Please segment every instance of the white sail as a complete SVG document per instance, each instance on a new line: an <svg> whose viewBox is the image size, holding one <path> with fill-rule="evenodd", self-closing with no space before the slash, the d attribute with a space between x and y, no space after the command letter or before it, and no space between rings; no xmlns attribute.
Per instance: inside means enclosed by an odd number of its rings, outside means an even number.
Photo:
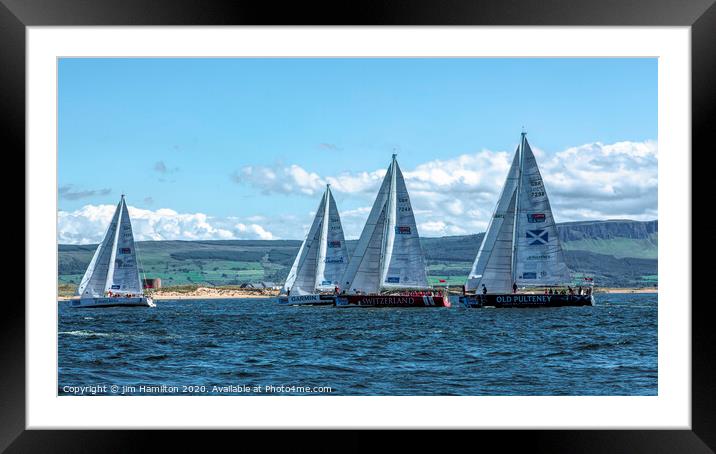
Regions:
<svg viewBox="0 0 716 454"><path fill-rule="evenodd" d="M420 245L418 232L403 176L393 155L393 160L383 181L359 240L342 280L343 286L350 292L376 293L383 290L428 288L424 257Z"/></svg>
<svg viewBox="0 0 716 454"><path fill-rule="evenodd" d="M385 220L386 202L390 188L391 173L390 168L385 176L363 230L343 276L341 280L341 287L350 292L359 289L364 292L372 293L379 292L381 252L385 228Z"/></svg>
<svg viewBox="0 0 716 454"><path fill-rule="evenodd" d="M143 291L137 263L136 252L130 219L123 195L102 241L98 246L78 288L78 293L81 298L92 298L103 297L106 291L119 294L130 294L141 295Z"/></svg>
<svg viewBox="0 0 716 454"><path fill-rule="evenodd" d="M511 291L513 280L512 271L513 235L514 218L519 167L519 148L513 160L500 196L468 278L466 285L467 290L480 290L483 284L489 292L503 293Z"/></svg>
<svg viewBox="0 0 716 454"><path fill-rule="evenodd" d="M328 185L326 192L327 205L324 217L328 221L323 223L321 246L319 250L319 259L318 268L316 274L316 289L322 291L328 291L340 286L340 281L348 263L348 257L342 225L335 201Z"/></svg>
<svg viewBox="0 0 716 454"><path fill-rule="evenodd" d="M499 200L466 283L466 289L480 291L483 283L489 293L511 293L513 283L522 286L560 285L569 281L570 277L545 188L533 153L523 133Z"/></svg>
<svg viewBox="0 0 716 454"><path fill-rule="evenodd" d="M285 290L290 291L295 295L312 293L314 291L318 253L322 222L325 210L325 197L323 197L320 203L312 224L295 260L291 270L284 286Z"/></svg>
<svg viewBox="0 0 716 454"><path fill-rule="evenodd" d="M480 289L483 283L489 291L501 292L512 287L512 245L516 191L518 172L518 153L516 153L509 171L501 194L473 265L466 284L466 290Z"/></svg>
<svg viewBox="0 0 716 454"><path fill-rule="evenodd" d="M521 286L558 285L570 282L570 276L544 184L533 153L523 132L522 139L522 149L521 176L518 186L518 196L515 227L514 260L514 280Z"/></svg>
<svg viewBox="0 0 716 454"><path fill-rule="evenodd" d="M347 263L347 255L342 227L336 204L329 187L327 187L306 238L301 246L284 285L284 293L290 291L293 295L308 294L315 292L331 290L338 285Z"/></svg>
<svg viewBox="0 0 716 454"><path fill-rule="evenodd" d="M104 296L109 269L112 258L112 253L122 204L121 200L117 207L103 239L98 246L78 288L78 295L82 298L87 298L100 297Z"/></svg>
<svg viewBox="0 0 716 454"><path fill-rule="evenodd" d="M138 264L136 251L131 223L124 197L122 195L119 227L116 233L116 241L113 260L113 265L110 269L106 290L116 293L139 295L143 293Z"/></svg>

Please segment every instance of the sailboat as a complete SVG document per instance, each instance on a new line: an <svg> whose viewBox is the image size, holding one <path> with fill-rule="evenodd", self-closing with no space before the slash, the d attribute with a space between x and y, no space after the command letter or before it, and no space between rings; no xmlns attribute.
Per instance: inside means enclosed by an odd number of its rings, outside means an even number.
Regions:
<svg viewBox="0 0 716 454"><path fill-rule="evenodd" d="M571 281L545 187L534 155L523 130L521 138L496 207L469 275L459 302L468 307L537 307L586 306L594 304L591 287L583 294L552 291L553 287L564 286ZM545 294L519 293L515 289L537 287L547 289Z"/></svg>
<svg viewBox="0 0 716 454"><path fill-rule="evenodd" d="M291 268L279 298L279 303L293 305L334 305L336 289L346 268L348 258L340 216L329 185L327 185L312 224L306 237L302 244Z"/></svg>
<svg viewBox="0 0 716 454"><path fill-rule="evenodd" d="M137 262L137 253L134 242L132 228L124 196L123 194L102 241L98 246L78 288L79 299L71 299L71 307L83 308L98 307L135 306L155 307L152 298L144 295Z"/></svg>
<svg viewBox="0 0 716 454"><path fill-rule="evenodd" d="M428 284L424 256L409 196L403 176L394 154L359 240L341 281L343 290L336 300L336 306L343 307L359 306L364 307L412 307L449 306L448 297L440 291L433 291Z"/></svg>

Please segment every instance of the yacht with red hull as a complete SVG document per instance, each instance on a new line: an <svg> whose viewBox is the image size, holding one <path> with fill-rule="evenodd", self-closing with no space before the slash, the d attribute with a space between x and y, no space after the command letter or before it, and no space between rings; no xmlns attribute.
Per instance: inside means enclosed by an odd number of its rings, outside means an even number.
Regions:
<svg viewBox="0 0 716 454"><path fill-rule="evenodd" d="M419 296L400 294L393 295L377 294L375 295L341 295L336 297L336 307L450 307L450 303L447 296L441 294L431 295L419 295Z"/></svg>
<svg viewBox="0 0 716 454"><path fill-rule="evenodd" d="M447 295L431 288L428 283L424 256L409 196L403 175L398 165L395 154L384 178L363 230L341 281L342 291L336 297L336 307L450 307Z"/></svg>

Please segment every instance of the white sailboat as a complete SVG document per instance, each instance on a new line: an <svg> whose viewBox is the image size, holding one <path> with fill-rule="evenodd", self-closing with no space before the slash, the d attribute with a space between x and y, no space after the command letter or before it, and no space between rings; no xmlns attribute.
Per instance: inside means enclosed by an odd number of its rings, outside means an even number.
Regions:
<svg viewBox="0 0 716 454"><path fill-rule="evenodd" d="M549 201L535 157L523 132L498 202L465 285L465 291L477 294L461 296L461 302L468 307L541 307L591 305L593 301L590 290L588 295L547 293L543 295L517 293L515 289L521 287L546 287L563 286L571 281Z"/></svg>
<svg viewBox="0 0 716 454"><path fill-rule="evenodd" d="M327 186L308 233L299 250L282 290L282 294L279 298L279 302L292 305L333 305L335 301L335 291L346 268L348 258L342 226L338 210L329 185Z"/></svg>
<svg viewBox="0 0 716 454"><path fill-rule="evenodd" d="M355 250L341 280L342 286L345 290L336 300L336 304L342 306L449 306L448 298L440 292L433 292L428 283L424 256L406 184L394 154Z"/></svg>
<svg viewBox="0 0 716 454"><path fill-rule="evenodd" d="M94 307L137 306L155 307L152 298L144 295L137 262L137 256L131 223L123 194L102 241L98 246L78 288L79 299L71 299L71 307L85 308Z"/></svg>

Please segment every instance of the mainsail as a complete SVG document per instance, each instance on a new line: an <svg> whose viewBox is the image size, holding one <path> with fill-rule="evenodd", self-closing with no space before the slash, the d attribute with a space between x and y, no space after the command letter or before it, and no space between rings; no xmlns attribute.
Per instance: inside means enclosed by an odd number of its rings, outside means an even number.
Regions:
<svg viewBox="0 0 716 454"><path fill-rule="evenodd" d="M546 191L533 153L526 138L526 133L522 133L521 141L514 158L499 200L472 268L466 284L466 290L479 290L483 283L490 293L507 293L511 291L513 283L522 286L559 285L568 282L570 278Z"/></svg>
<svg viewBox="0 0 716 454"><path fill-rule="evenodd" d="M330 291L339 285L341 277L347 265L347 254L341 221L334 198L328 185L319 205L317 212L306 238L300 248L283 288L284 293L290 290L293 295L308 294L317 291Z"/></svg>
<svg viewBox="0 0 716 454"><path fill-rule="evenodd" d="M130 294L139 295L143 294L131 224L123 194L102 241L99 245L78 287L78 293L81 298L90 298L103 297L108 290L114 294Z"/></svg>
<svg viewBox="0 0 716 454"><path fill-rule="evenodd" d="M380 188L377 196L352 257L341 281L345 289L350 292L377 293L381 291L404 289L429 289L425 267L425 261L413 212L403 175L393 154L393 159Z"/></svg>

